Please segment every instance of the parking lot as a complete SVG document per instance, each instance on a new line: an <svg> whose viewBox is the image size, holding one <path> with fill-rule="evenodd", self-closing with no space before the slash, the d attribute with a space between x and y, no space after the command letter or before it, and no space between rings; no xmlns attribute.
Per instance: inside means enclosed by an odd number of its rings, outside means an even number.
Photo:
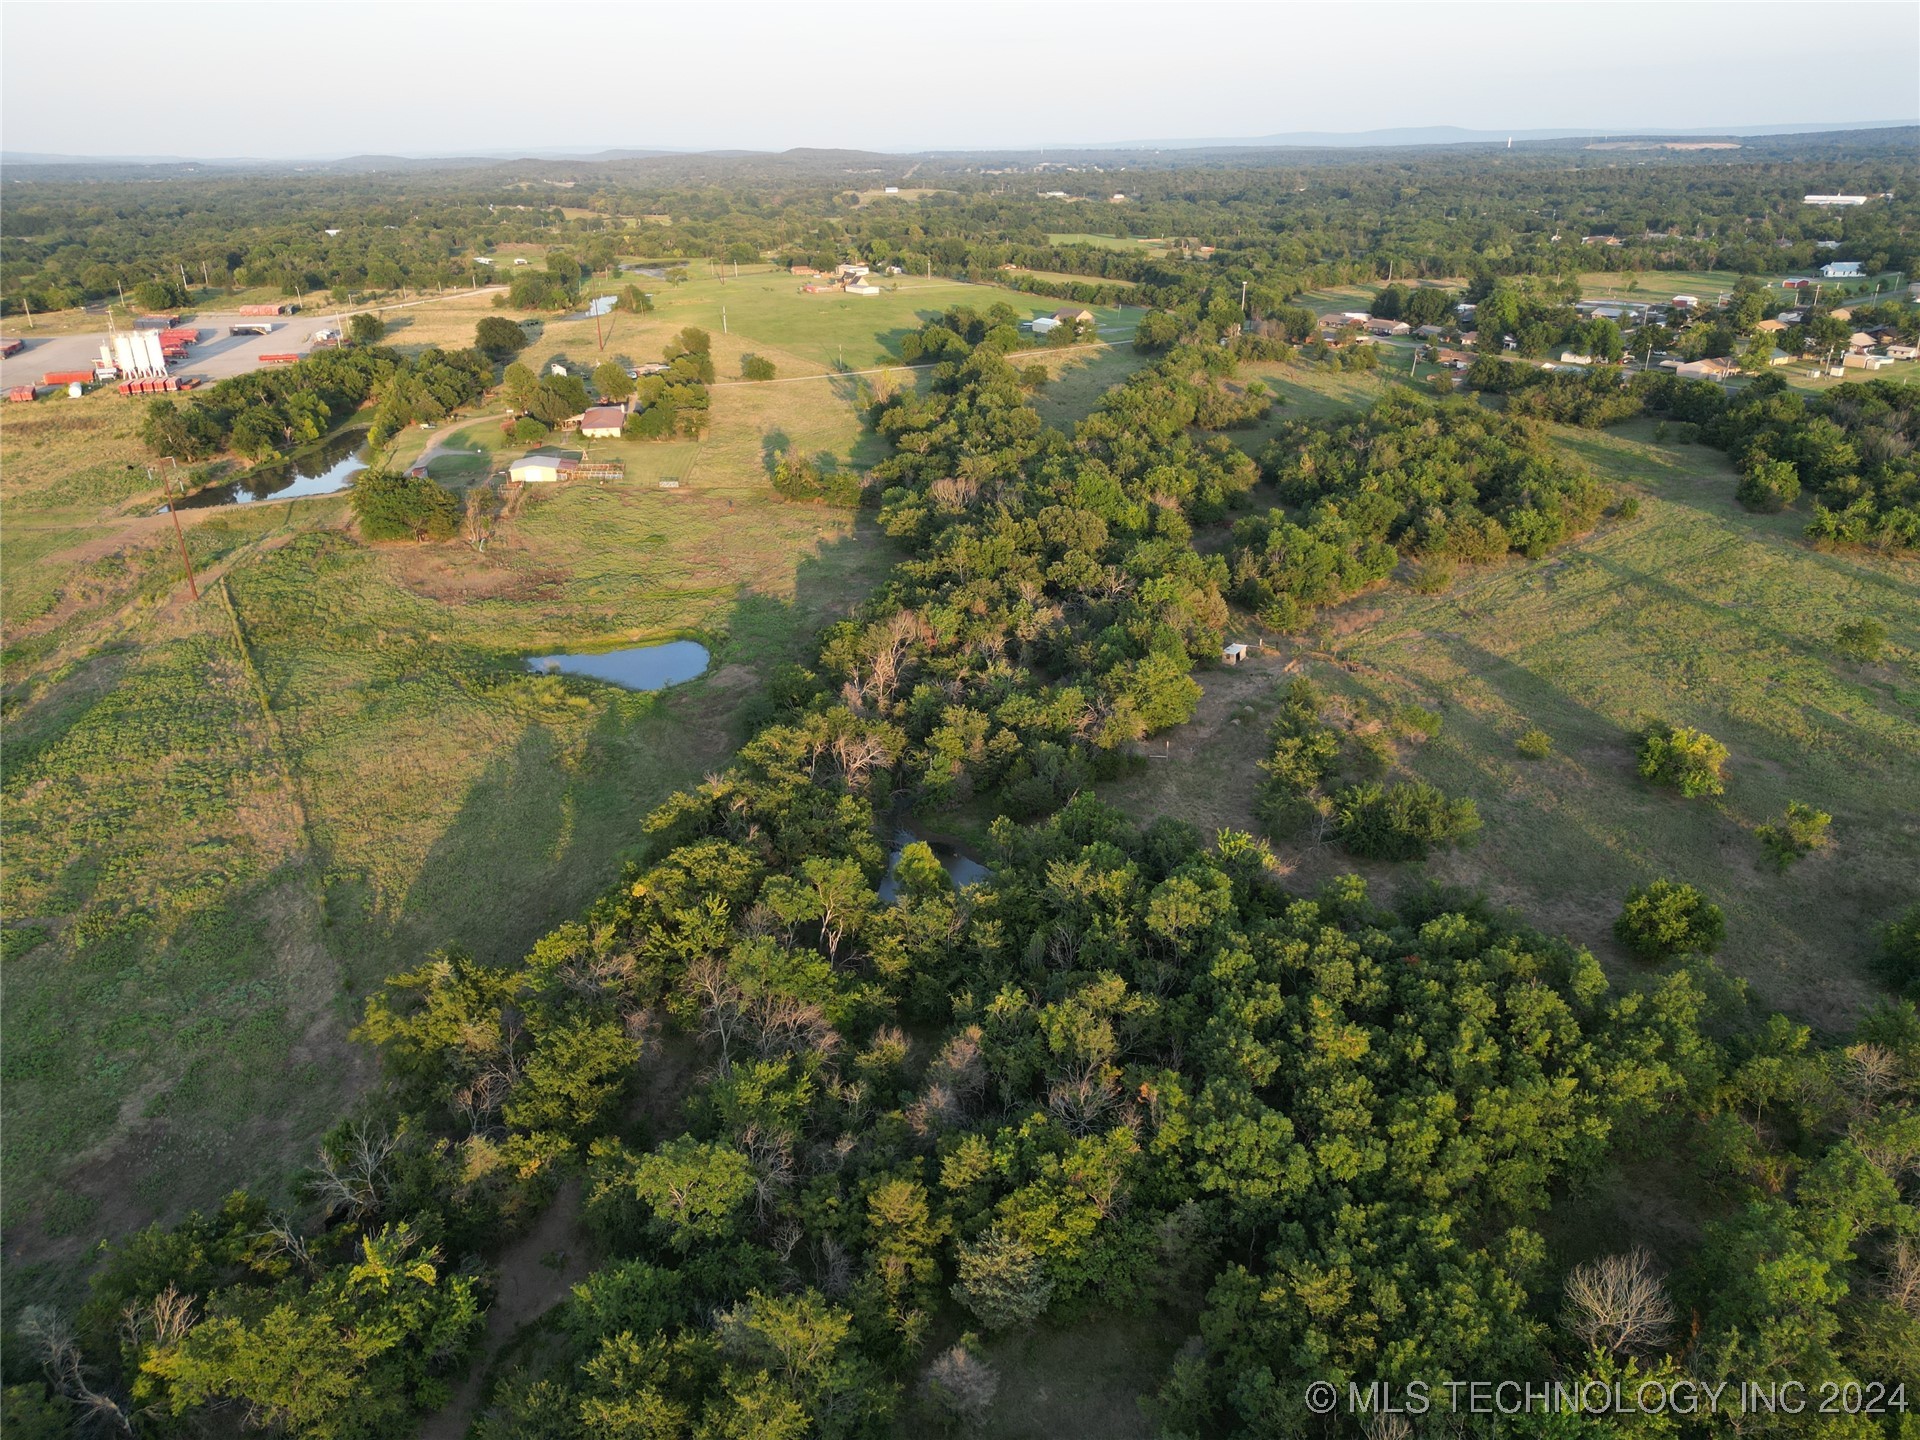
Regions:
<svg viewBox="0 0 1920 1440"><path fill-rule="evenodd" d="M206 383L261 369L265 354L307 354L313 347L311 336L324 329L339 329L341 321L332 315L300 314L276 317L250 317L232 313L200 313L185 324L197 327L202 337L188 352L187 359L171 368L170 373L184 380L190 378ZM0 383L9 386L39 384L44 373L93 369L107 333L105 328L91 334L38 337L9 325L8 337L25 342L25 349L0 362ZM270 334L259 336L229 334L230 325L264 323L275 326Z"/></svg>

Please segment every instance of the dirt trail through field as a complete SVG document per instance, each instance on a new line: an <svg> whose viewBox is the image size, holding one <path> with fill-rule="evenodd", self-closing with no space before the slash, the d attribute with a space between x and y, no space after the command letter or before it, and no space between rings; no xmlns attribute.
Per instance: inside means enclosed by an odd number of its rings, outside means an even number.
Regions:
<svg viewBox="0 0 1920 1440"><path fill-rule="evenodd" d="M468 1375L447 1406L424 1421L418 1440L462 1440L472 1424L492 1362L518 1331L560 1302L587 1275L587 1257L575 1231L581 1204L581 1182L575 1180L565 1184L531 1231L505 1248L497 1266L497 1294L488 1312L485 1333Z"/></svg>

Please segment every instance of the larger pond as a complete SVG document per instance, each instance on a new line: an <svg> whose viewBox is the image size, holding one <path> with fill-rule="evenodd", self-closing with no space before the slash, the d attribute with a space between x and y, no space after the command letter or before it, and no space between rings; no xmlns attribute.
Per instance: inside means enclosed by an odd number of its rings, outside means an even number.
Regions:
<svg viewBox="0 0 1920 1440"><path fill-rule="evenodd" d="M248 504L275 499L293 499L334 493L346 489L353 475L369 467L359 453L367 438L366 429L347 431L292 461L256 467L233 481L202 489L176 502L182 510Z"/></svg>
<svg viewBox="0 0 1920 1440"><path fill-rule="evenodd" d="M530 670L542 673L563 673L590 677L635 690L653 691L696 678L706 671L710 656L706 647L696 642L683 640L589 654L563 654L529 657L526 663Z"/></svg>
<svg viewBox="0 0 1920 1440"><path fill-rule="evenodd" d="M895 830L887 871L876 893L882 903L891 903L899 893L895 875L904 849L909 845L924 840L957 889L990 881L991 873L987 866L956 844L941 837L924 836L909 826L901 826Z"/></svg>

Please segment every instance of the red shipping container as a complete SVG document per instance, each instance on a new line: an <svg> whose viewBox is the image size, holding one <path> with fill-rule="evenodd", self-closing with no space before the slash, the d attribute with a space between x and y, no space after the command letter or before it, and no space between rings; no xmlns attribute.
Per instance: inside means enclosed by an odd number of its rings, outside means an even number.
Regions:
<svg viewBox="0 0 1920 1440"><path fill-rule="evenodd" d="M13 402L30 402L35 400L37 393L34 386L17 386L11 388L8 393L8 401Z"/></svg>
<svg viewBox="0 0 1920 1440"><path fill-rule="evenodd" d="M264 354L258 357L263 364L281 364L298 362L302 357L296 353L286 353L282 354Z"/></svg>
<svg viewBox="0 0 1920 1440"><path fill-rule="evenodd" d="M95 378L93 370L48 372L43 375L41 383L45 385L66 385L74 383L91 384Z"/></svg>

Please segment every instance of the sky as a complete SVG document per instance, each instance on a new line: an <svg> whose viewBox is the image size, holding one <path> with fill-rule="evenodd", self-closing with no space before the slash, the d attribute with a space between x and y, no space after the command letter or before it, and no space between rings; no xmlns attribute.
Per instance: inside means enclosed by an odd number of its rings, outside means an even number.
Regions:
<svg viewBox="0 0 1920 1440"><path fill-rule="evenodd" d="M880 6L786 3L330 3L293 0L137 4L7 0L0 7L0 147L8 152L269 159L631 149L993 149L1450 125L1472 129L1617 131L1911 120L1920 117L1920 6L1913 3L1634 3L1522 0L1517 3L1109 3L1039 0L1016 4L899 0Z"/></svg>

